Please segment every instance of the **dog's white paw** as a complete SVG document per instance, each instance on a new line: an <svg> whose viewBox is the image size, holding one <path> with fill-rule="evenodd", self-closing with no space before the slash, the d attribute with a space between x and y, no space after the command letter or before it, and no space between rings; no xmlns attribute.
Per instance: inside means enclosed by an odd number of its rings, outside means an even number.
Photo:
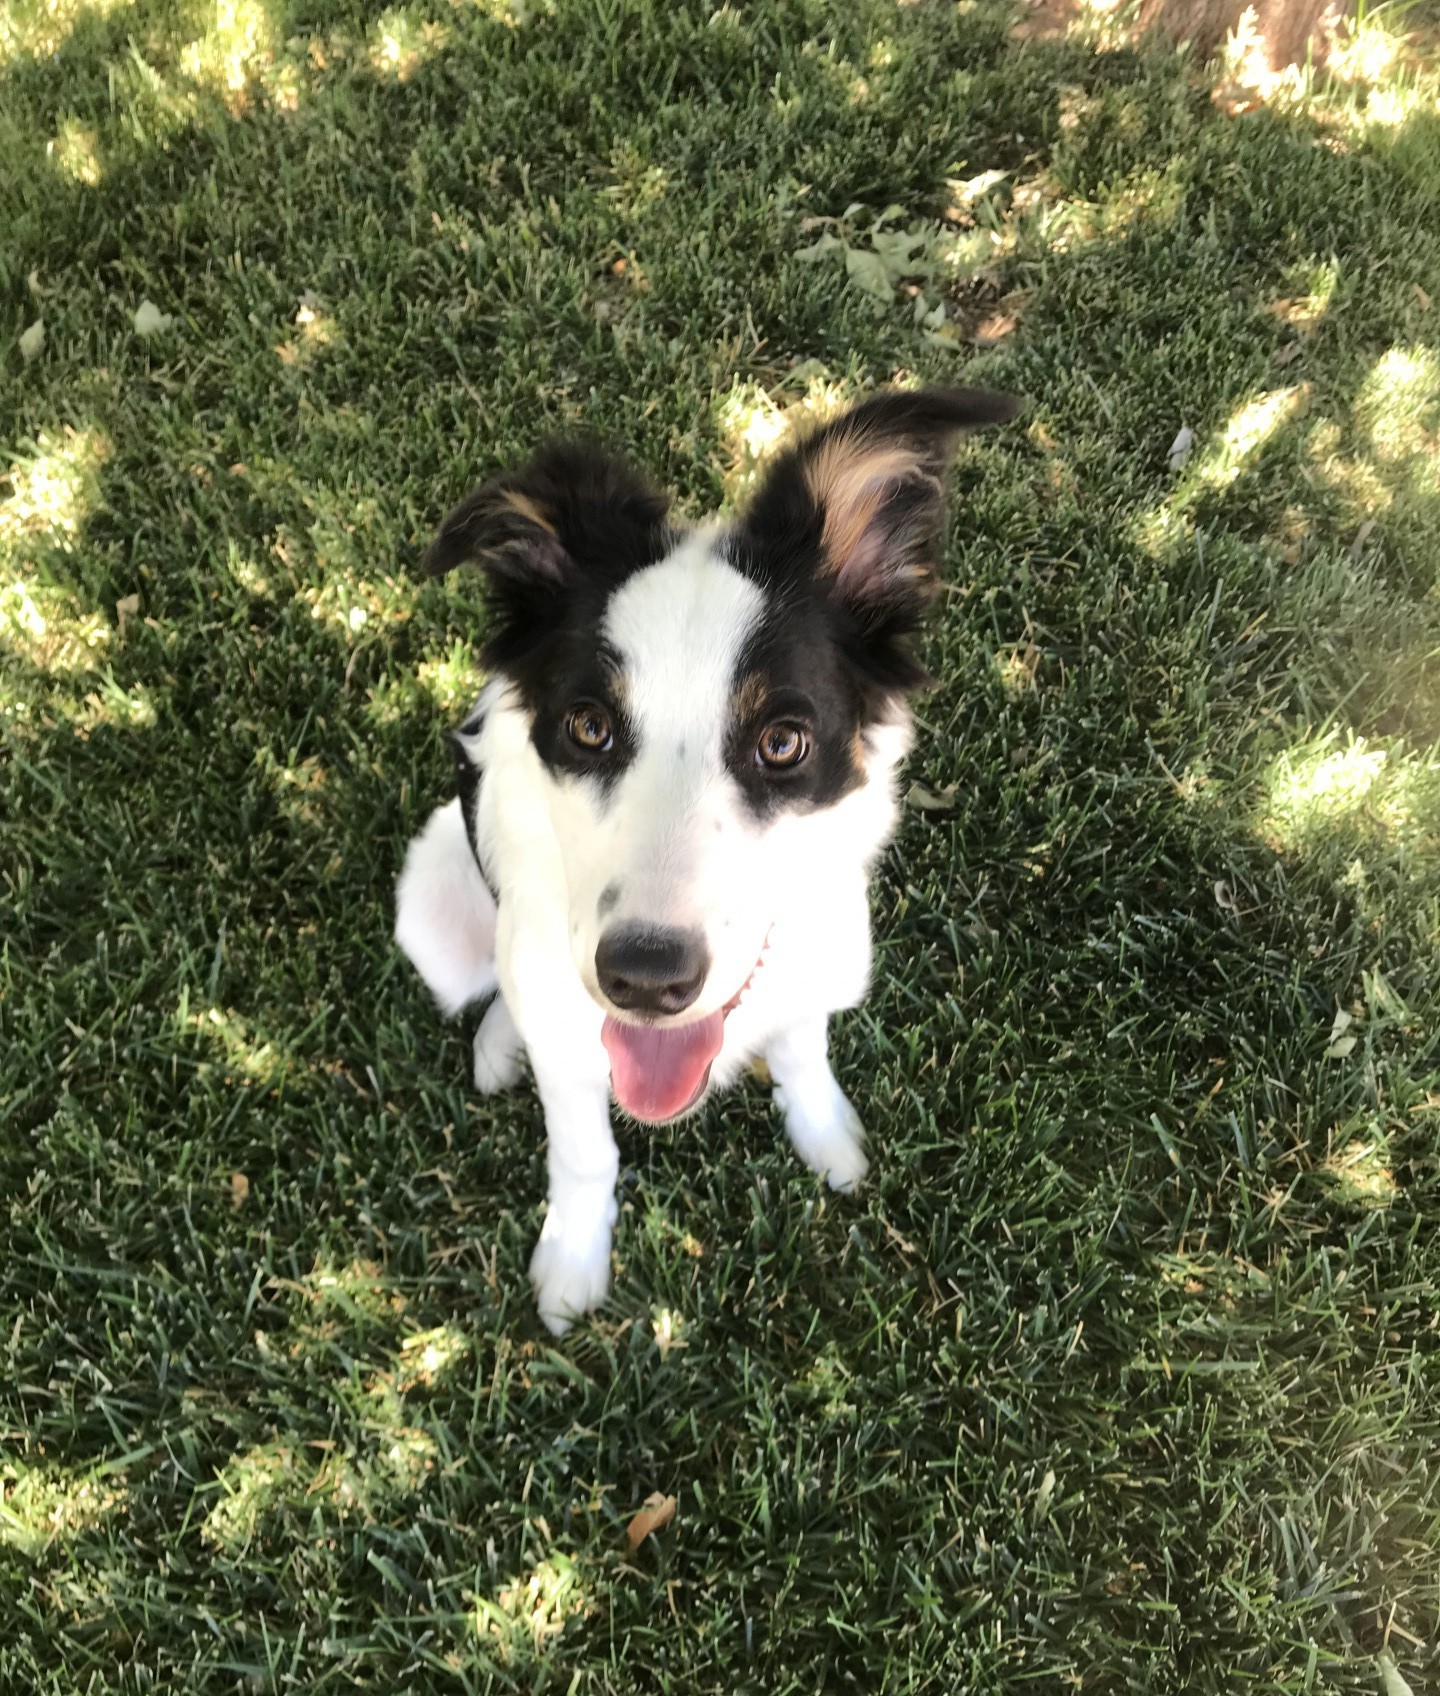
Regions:
<svg viewBox="0 0 1440 1696"><path fill-rule="evenodd" d="M870 1169L865 1152L865 1133L858 1114L838 1086L833 1084L822 1102L798 1101L783 1094L781 1103L787 1133L800 1158L839 1192L852 1192L860 1186Z"/></svg>
<svg viewBox="0 0 1440 1696"><path fill-rule="evenodd" d="M611 1227L608 1221L586 1233L568 1232L558 1226L552 1230L553 1207L533 1254L529 1270L540 1316L547 1328L556 1336L563 1335L576 1320L602 1304L609 1290L611 1265Z"/></svg>
<svg viewBox="0 0 1440 1696"><path fill-rule="evenodd" d="M518 1043L507 1033L500 1037L488 1029L488 1016L476 1032L473 1048L473 1075L475 1088L481 1095L493 1095L509 1090L519 1081L523 1069Z"/></svg>
<svg viewBox="0 0 1440 1696"><path fill-rule="evenodd" d="M503 996L497 994L481 1021L473 1043L473 1072L475 1088L484 1096L499 1093L512 1087L520 1079L524 1044Z"/></svg>

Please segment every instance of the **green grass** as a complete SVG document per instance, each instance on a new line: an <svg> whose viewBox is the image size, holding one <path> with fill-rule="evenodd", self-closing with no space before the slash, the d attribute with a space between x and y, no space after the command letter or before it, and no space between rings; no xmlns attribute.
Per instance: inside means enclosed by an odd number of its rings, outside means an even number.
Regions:
<svg viewBox="0 0 1440 1696"><path fill-rule="evenodd" d="M1076 40L1017 48L995 3L422 0L381 15L346 1L9 0L0 34L0 680L0 1692L353 1691L1379 1693L1434 1689L1440 1621L1440 963L1440 82L1421 65L1351 67L1351 79L1229 119L1187 59ZM950 805L911 809L876 886L877 984L835 1045L878 1152L866 1194L834 1200L789 1155L758 1087L670 1134L627 1134L614 1294L558 1346L537 1325L523 1271L542 1199L542 1126L527 1090L495 1108L467 1092L468 1049L389 946L390 890L407 838L448 785L442 737L475 686L476 586L410 574L428 529L467 486L559 426L593 425L624 442L700 512L733 493L778 413L898 378L989 382L1033 397L1025 423L964 451L914 779ZM652 1490L677 1496L677 1520L630 1555L624 1527ZM146 339L132 317L146 299L172 322Z"/></svg>

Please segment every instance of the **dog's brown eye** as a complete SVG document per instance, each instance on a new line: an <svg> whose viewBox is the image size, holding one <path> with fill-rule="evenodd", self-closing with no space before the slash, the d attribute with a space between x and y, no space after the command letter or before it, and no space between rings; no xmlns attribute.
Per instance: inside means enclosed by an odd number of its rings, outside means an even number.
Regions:
<svg viewBox="0 0 1440 1696"><path fill-rule="evenodd" d="M757 748L757 760L762 766L773 769L793 768L804 759L809 750L809 738L801 727L793 723L781 722L768 726L761 736Z"/></svg>
<svg viewBox="0 0 1440 1696"><path fill-rule="evenodd" d="M566 721L566 727L569 737L579 748L592 753L603 753L609 751L613 743L613 732L610 718L600 707L587 703L573 708Z"/></svg>

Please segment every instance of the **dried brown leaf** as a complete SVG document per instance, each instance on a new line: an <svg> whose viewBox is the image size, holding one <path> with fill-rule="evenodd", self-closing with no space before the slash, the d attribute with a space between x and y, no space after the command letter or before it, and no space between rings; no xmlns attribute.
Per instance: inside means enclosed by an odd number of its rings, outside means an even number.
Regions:
<svg viewBox="0 0 1440 1696"><path fill-rule="evenodd" d="M1012 334L1018 326L1018 319L1012 313L998 312L989 316L976 326L971 337L980 347L993 346Z"/></svg>
<svg viewBox="0 0 1440 1696"><path fill-rule="evenodd" d="M646 1500L632 1518L627 1528L627 1540L631 1553L635 1553L648 1536L665 1528L675 1519L678 1504L676 1496L653 1492Z"/></svg>

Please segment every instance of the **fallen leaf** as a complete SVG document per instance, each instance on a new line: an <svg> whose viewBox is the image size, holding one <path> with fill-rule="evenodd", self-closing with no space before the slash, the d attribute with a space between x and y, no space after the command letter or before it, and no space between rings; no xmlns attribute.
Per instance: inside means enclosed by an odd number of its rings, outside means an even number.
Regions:
<svg viewBox="0 0 1440 1696"><path fill-rule="evenodd" d="M1017 326L1017 319L1010 313L995 313L983 320L972 332L972 338L977 345L983 347L993 346L1014 332Z"/></svg>
<svg viewBox="0 0 1440 1696"><path fill-rule="evenodd" d="M1047 1469L1035 1494L1034 1507L1036 1520L1042 1520L1046 1517L1057 1483L1056 1475L1053 1469Z"/></svg>
<svg viewBox="0 0 1440 1696"><path fill-rule="evenodd" d="M1413 283L1412 287L1417 301L1422 310L1429 310L1432 304L1432 297L1419 283Z"/></svg>
<svg viewBox="0 0 1440 1696"><path fill-rule="evenodd" d="M1190 456L1195 443L1194 432L1187 426L1182 425L1168 451L1169 468L1174 472L1182 469Z"/></svg>
<svg viewBox="0 0 1440 1696"><path fill-rule="evenodd" d="M915 781L904 796L906 805L921 811L944 811L953 808L959 787L958 782L953 782L937 792Z"/></svg>
<svg viewBox="0 0 1440 1696"><path fill-rule="evenodd" d="M1415 1696L1412 1687L1400 1673L1388 1651L1381 1651L1377 1658L1377 1666L1382 1680L1383 1696Z"/></svg>
<svg viewBox="0 0 1440 1696"><path fill-rule="evenodd" d="M923 248L925 237L908 231L877 232L870 237L872 248L879 257L889 278L893 280L911 273L929 270L922 258L917 257L918 251Z"/></svg>
<svg viewBox="0 0 1440 1696"><path fill-rule="evenodd" d="M1358 561L1366 543L1376 527L1376 521L1372 518L1366 520L1360 527L1350 545L1349 553L1352 561Z"/></svg>
<svg viewBox="0 0 1440 1696"><path fill-rule="evenodd" d="M1000 169L993 169L966 180L946 179L947 185L953 193L957 205L967 209L990 190L1006 179L1009 173Z"/></svg>
<svg viewBox="0 0 1440 1696"><path fill-rule="evenodd" d="M1342 1008L1337 1008L1331 1031L1327 1048L1327 1058L1345 1058L1356 1048L1358 1039L1349 1029L1354 1023L1354 1016Z"/></svg>
<svg viewBox="0 0 1440 1696"><path fill-rule="evenodd" d="M230 1178L232 1208L237 1211L243 1207L248 1199L250 1191L250 1183L248 1178L244 1173L237 1171L231 1173Z"/></svg>
<svg viewBox="0 0 1440 1696"><path fill-rule="evenodd" d="M653 1491L632 1518L627 1529L627 1539L631 1553L635 1553L648 1536L663 1529L674 1520L677 1509L677 1497Z"/></svg>
<svg viewBox="0 0 1440 1696"><path fill-rule="evenodd" d="M833 252L840 250L844 245L840 239L832 233L825 231L812 243L797 250L794 257L804 263L816 263Z"/></svg>
<svg viewBox="0 0 1440 1696"><path fill-rule="evenodd" d="M46 334L44 320L38 319L19 336L19 349L25 362L30 362L39 356L45 344Z"/></svg>
<svg viewBox="0 0 1440 1696"><path fill-rule="evenodd" d="M889 302L893 297L893 285L884 261L878 253L848 246L845 255L846 268L849 279L865 292L877 299Z"/></svg>
<svg viewBox="0 0 1440 1696"><path fill-rule="evenodd" d="M116 614L118 627L121 635L125 633L127 620L138 615L140 607L140 598L138 593L119 598L116 604Z"/></svg>
<svg viewBox="0 0 1440 1696"><path fill-rule="evenodd" d="M1214 898L1219 909L1239 917L1239 909L1232 890L1230 886L1226 880L1220 879L1215 882L1213 888Z"/></svg>
<svg viewBox="0 0 1440 1696"><path fill-rule="evenodd" d="M1288 343L1281 347L1274 356L1273 363L1278 367L1285 367L1299 357L1302 351L1302 343L1297 340Z"/></svg>
<svg viewBox="0 0 1440 1696"><path fill-rule="evenodd" d="M138 335L146 338L167 331L174 323L173 317L163 312L148 298L143 300L132 316L133 328Z"/></svg>

